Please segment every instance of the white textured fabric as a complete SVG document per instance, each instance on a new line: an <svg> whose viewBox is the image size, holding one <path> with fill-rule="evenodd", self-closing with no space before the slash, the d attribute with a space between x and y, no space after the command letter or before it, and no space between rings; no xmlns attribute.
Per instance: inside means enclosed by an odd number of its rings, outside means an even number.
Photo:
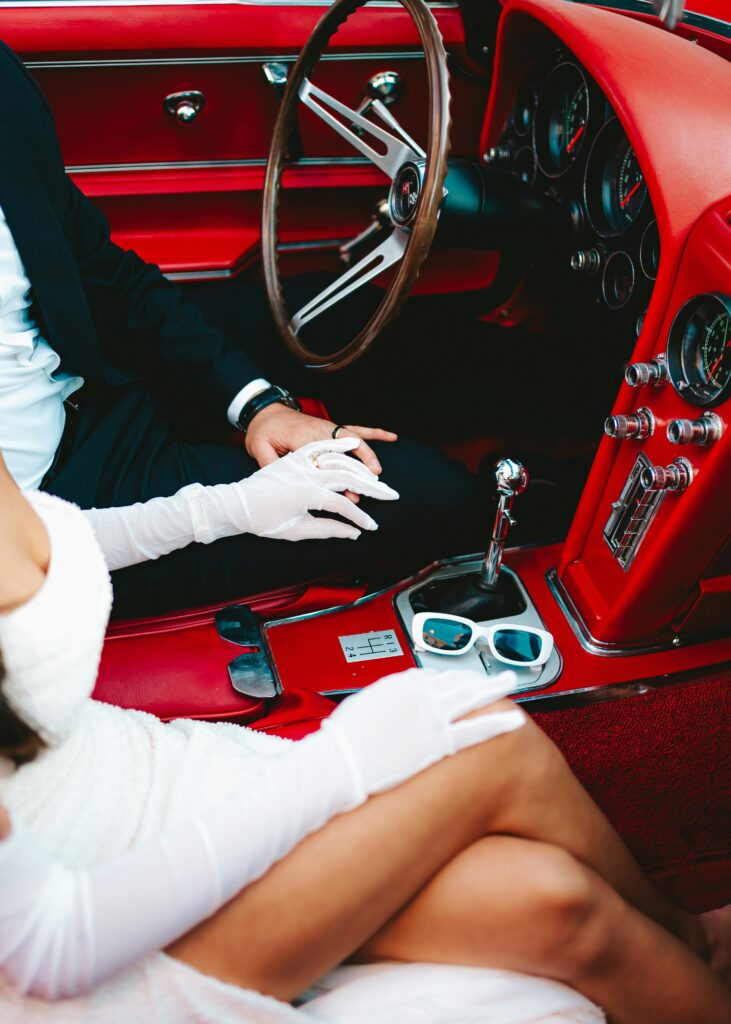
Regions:
<svg viewBox="0 0 731 1024"><path fill-rule="evenodd" d="M289 454L241 481L213 486L190 484L172 496L158 498L126 507L85 510L85 516L92 526L111 570L158 558L195 541L206 544L225 537L246 533L288 541L336 538L357 540L362 529L375 530L378 523L343 494L346 490L379 500L396 500L399 494L382 482L362 463L348 456L361 443L355 437L313 442ZM314 511L337 514L350 522L310 515Z"/></svg>
<svg viewBox="0 0 731 1024"><path fill-rule="evenodd" d="M245 404L257 395L268 389L271 385L270 382L262 378L256 378L243 387L232 400L227 410L227 417L229 421L233 426L237 427L240 414Z"/></svg>
<svg viewBox="0 0 731 1024"><path fill-rule="evenodd" d="M332 972L313 990L322 994L305 1007L306 1015L321 1024L601 1024L606 1017L595 1005L574 991L560 983L508 971L435 964L388 964L343 966Z"/></svg>
<svg viewBox="0 0 731 1024"><path fill-rule="evenodd" d="M60 358L43 337L31 313L30 284L4 214L0 207L0 447L10 472L23 489L36 489L50 467L63 432L65 421L64 399L83 385L83 378L59 372Z"/></svg>
<svg viewBox="0 0 731 1024"><path fill-rule="evenodd" d="M8 963L18 984L30 984L44 954L54 962L47 995L67 991L122 968L88 994L53 1003L22 994L0 975L0 1019L6 1024L124 1024L128 1021L153 1021L157 1024L305 1024L323 1004L319 998L298 1010L261 995L216 981L160 953L152 952L124 968L140 949L167 942L172 929L201 918L236 889L241 857L254 878L310 829L359 797L327 730L296 745L234 726L191 722L162 723L150 716L89 701L108 604L108 580L79 510L40 492L28 497L48 526L52 546L51 565L42 590L23 608L0 618L0 642L15 673L30 673L25 682L9 679L18 712L43 722L45 707L27 683L41 662L58 692L46 692L54 725L44 724L53 745L32 763L13 772L6 762L0 792L16 827L26 829L29 846L21 847L26 885L4 872L19 847L6 846L7 861L0 865L0 911L12 925L0 938L0 954L9 962L37 921L32 910L23 928L18 919L29 906L64 922L67 930L52 934L51 946L33 946L32 964ZM387 1010L371 1000L370 1017L358 1011L363 997L357 990L354 999L316 1019L348 1022L347 1006L359 1014L352 1021L388 1024ZM479 1019L471 1012L462 1018L456 986L446 1015L429 1017L430 1024L458 1024ZM405 1024L407 1007L424 999L422 983L418 989L404 987L394 1023ZM77 659L46 660L45 644L58 655L63 637ZM65 693L76 712L75 724L58 713ZM60 552L70 540L75 544L74 559L65 561ZM325 990L340 986L337 972L323 983ZM535 1018L521 1017L521 1024L550 1020L536 1011ZM82 939L79 963L71 953ZM89 576L99 577L98 589L89 586ZM96 599L80 601L90 588Z"/></svg>

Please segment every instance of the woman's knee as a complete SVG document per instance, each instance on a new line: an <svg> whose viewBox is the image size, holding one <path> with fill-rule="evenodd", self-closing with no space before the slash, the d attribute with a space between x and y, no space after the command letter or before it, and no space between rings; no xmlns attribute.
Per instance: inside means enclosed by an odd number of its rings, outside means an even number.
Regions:
<svg viewBox="0 0 731 1024"><path fill-rule="evenodd" d="M560 848L536 843L530 858L532 862L525 880L528 898L532 908L531 919L541 923L542 939L537 953L539 960L537 967L556 977L571 982L595 972L605 960L613 932L611 920L614 912L614 895L600 878Z"/></svg>

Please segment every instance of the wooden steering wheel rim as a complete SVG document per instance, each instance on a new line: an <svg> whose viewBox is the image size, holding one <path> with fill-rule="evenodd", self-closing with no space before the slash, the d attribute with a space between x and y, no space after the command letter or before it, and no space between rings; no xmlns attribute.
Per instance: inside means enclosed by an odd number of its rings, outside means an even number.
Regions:
<svg viewBox="0 0 731 1024"><path fill-rule="evenodd" d="M363 355L383 329L395 316L411 290L431 247L437 226L449 153L450 103L446 53L435 18L423 0L400 0L416 26L425 55L427 71L430 109L426 164L416 213L410 225L409 238L402 258L378 308L357 336L343 348L327 356L311 351L292 330L283 295L278 256L278 214L281 179L285 166L287 150L295 128L300 87L311 72L334 33L367 0L337 0L320 19L290 73L275 125L265 176L262 223L262 259L267 296L272 315L282 340L294 357L315 371L332 372L347 366Z"/></svg>

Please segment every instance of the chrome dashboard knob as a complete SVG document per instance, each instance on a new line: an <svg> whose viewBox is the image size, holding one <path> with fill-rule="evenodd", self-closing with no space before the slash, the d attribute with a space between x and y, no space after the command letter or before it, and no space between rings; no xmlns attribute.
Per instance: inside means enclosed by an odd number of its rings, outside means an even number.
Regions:
<svg viewBox="0 0 731 1024"><path fill-rule="evenodd" d="M642 439L654 433L655 423L654 416L649 408L639 408L634 414L624 415L614 415L607 418L604 425L604 431L607 437L619 439Z"/></svg>
<svg viewBox="0 0 731 1024"><path fill-rule="evenodd" d="M698 420L682 419L676 419L669 422L667 426L667 437L670 443L677 445L693 443L697 445L710 445L719 439L723 430L723 423L717 414L710 412L706 412Z"/></svg>
<svg viewBox="0 0 731 1024"><path fill-rule="evenodd" d="M630 387L637 388L650 384L654 387L659 387L667 383L669 378L667 364L664 355L660 355L649 361L629 364L625 369L625 381Z"/></svg>
<svg viewBox="0 0 731 1024"><path fill-rule="evenodd" d="M650 491L683 491L692 483L693 473L690 463L685 458L679 458L668 466L651 466L642 471L640 480L642 487Z"/></svg>
<svg viewBox="0 0 731 1024"><path fill-rule="evenodd" d="M487 164L499 166L507 164L510 160L511 156L510 148L502 146L503 147L490 147L483 155L483 162Z"/></svg>
<svg viewBox="0 0 731 1024"><path fill-rule="evenodd" d="M573 271L589 275L593 275L600 269L602 258L600 252L595 248L585 250L578 250L573 253L570 259L570 266Z"/></svg>

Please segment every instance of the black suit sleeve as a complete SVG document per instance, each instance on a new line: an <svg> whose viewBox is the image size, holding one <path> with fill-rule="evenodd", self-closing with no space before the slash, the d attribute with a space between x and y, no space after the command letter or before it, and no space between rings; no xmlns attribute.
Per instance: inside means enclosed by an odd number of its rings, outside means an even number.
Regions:
<svg viewBox="0 0 731 1024"><path fill-rule="evenodd" d="M74 252L83 287L93 316L102 353L153 383L165 382L166 390L174 389L185 400L202 403L225 414L230 402L246 383L262 374L256 364L231 340L215 327L205 322L201 314L180 289L165 279L158 267L144 262L133 251L125 251L111 241L108 222L101 210L68 179L69 216L66 231Z"/></svg>

